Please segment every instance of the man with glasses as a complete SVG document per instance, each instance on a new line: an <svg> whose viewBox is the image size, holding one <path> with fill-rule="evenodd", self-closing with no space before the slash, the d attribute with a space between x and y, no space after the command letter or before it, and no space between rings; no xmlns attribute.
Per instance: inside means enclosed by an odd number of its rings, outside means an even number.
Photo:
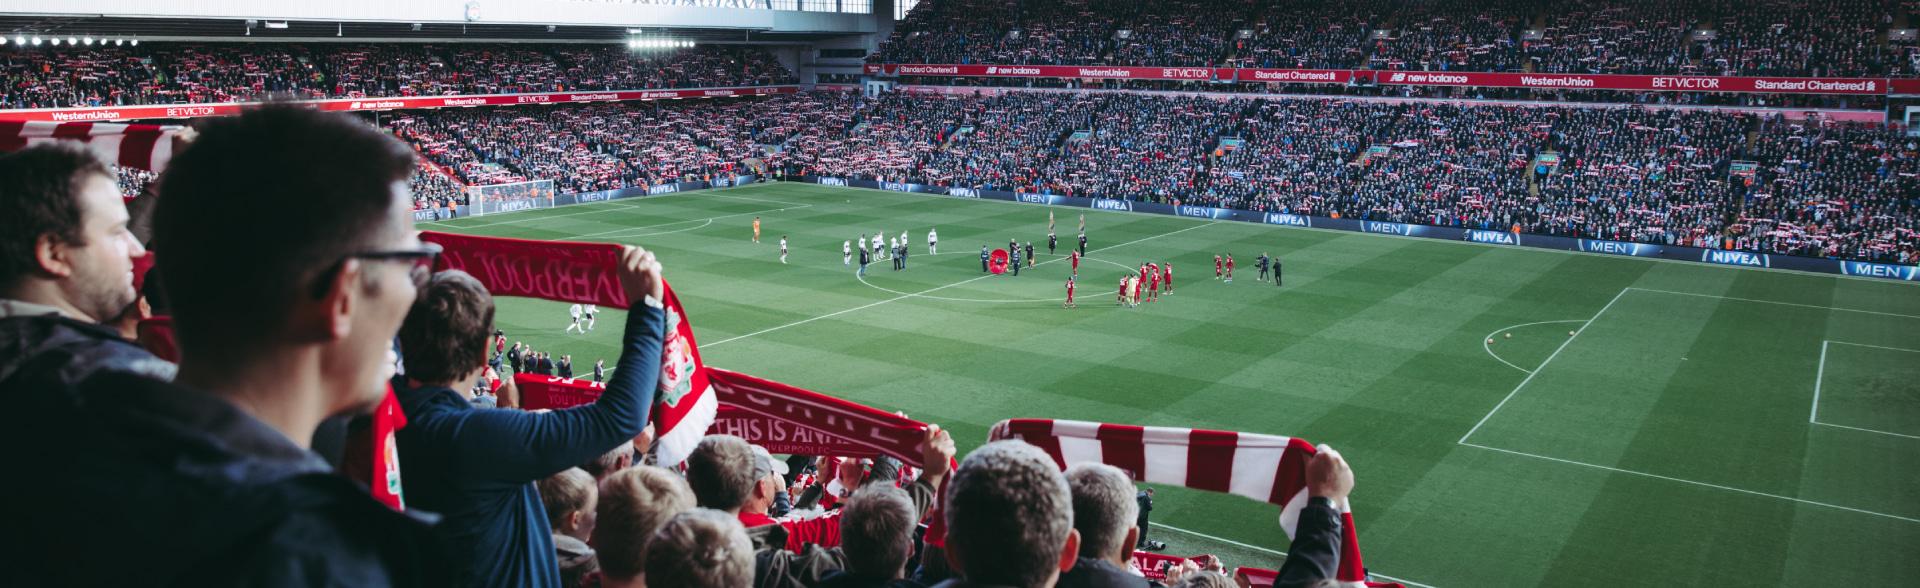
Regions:
<svg viewBox="0 0 1920 588"><path fill-rule="evenodd" d="M265 106L234 117L207 120L199 141L176 157L161 182L154 241L183 361L173 383L105 370L83 381L76 390L85 405L37 413L4 431L14 447L27 447L8 468L31 475L34 483L5 484L0 499L8 504L85 504L81 509L17 509L6 531L9 579L24 586L70 581L74 570L86 570L89 583L276 586L442 584L450 572L427 521L382 505L362 485L336 473L310 447L317 426L329 417L365 413L383 399L394 368L391 343L428 273L437 251L415 238L407 183L415 161L411 149L352 117L289 106ZM98 566L103 553L113 553L114 566Z"/></svg>

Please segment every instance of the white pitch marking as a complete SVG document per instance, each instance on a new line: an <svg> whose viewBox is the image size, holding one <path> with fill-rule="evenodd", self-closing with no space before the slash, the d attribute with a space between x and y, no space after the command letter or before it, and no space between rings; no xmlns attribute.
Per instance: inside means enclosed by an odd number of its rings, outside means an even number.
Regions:
<svg viewBox="0 0 1920 588"><path fill-rule="evenodd" d="M1628 289L1679 295L1727 299L1770 304L1795 306L1836 311L1851 312L1908 318L1920 319L1920 316L1886 312L1842 308L1776 301L1744 298L1716 295L1671 291L1633 287Z"/></svg>
<svg viewBox="0 0 1920 588"><path fill-rule="evenodd" d="M1284 557L1288 556L1285 552L1235 541L1162 524L1158 524L1154 527L1166 529L1199 537L1244 548L1278 555ZM1371 572L1368 575L1375 577L1422 588L1434 588L1433 586Z"/></svg>
<svg viewBox="0 0 1920 588"><path fill-rule="evenodd" d="M1574 319L1572 320L1546 321L1510 326L1495 331L1487 336L1485 340L1489 341L1493 339L1496 334L1532 325L1577 322L1590 322L1590 319L1584 321L1580 319ZM1528 370L1506 361L1490 350L1490 344L1483 342L1483 348L1491 355L1503 363L1521 371L1532 374L1534 370Z"/></svg>
<svg viewBox="0 0 1920 588"><path fill-rule="evenodd" d="M1813 501L1688 480L1648 473L1586 463L1461 442L1461 445L1499 452L1594 468L1620 473L1630 474L1671 481L1790 501L1917 523L1920 523L1918 519Z"/></svg>
<svg viewBox="0 0 1920 588"><path fill-rule="evenodd" d="M1572 336L1558 348L1517 386L1499 403L1457 442L1461 444L1475 432L1526 385L1542 369L1549 363L1575 339L1578 335ZM1619 293L1605 306L1575 332L1581 332L1600 316L1628 291L1635 288L1627 287Z"/></svg>

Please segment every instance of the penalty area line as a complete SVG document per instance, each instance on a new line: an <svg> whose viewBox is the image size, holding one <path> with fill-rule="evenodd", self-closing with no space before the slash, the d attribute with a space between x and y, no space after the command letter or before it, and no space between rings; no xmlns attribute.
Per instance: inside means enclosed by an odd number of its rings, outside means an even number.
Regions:
<svg viewBox="0 0 1920 588"><path fill-rule="evenodd" d="M1158 523L1157 527L1243 548L1278 555L1285 558L1288 553L1232 540ZM1370 576L1421 588L1436 588L1431 585L1411 581L1382 574L1369 572Z"/></svg>

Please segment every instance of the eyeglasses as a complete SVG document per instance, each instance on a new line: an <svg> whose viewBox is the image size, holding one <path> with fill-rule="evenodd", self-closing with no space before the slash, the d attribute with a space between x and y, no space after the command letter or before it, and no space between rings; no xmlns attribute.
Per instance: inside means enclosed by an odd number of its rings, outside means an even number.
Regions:
<svg viewBox="0 0 1920 588"><path fill-rule="evenodd" d="M401 261L410 263L409 276L417 292L423 290L432 276L432 268L443 249L439 244L426 243L418 249L369 251L349 253L315 281L313 294L314 298L324 297L333 275L347 259L364 259L378 261Z"/></svg>

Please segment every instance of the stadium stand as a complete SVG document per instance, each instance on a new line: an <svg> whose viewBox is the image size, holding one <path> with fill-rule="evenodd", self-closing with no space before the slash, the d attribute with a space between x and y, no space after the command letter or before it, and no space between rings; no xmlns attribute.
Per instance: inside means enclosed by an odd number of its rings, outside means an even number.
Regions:
<svg viewBox="0 0 1920 588"><path fill-rule="evenodd" d="M867 60L871 63L1212 66L1288 68L1557 73L1694 74L1741 76L1861 77L1889 72L1885 32L1894 22L1891 9L1871 0L1841 0L1814 12L1786 0L1758 3L1729 0L1707 3L1678 0L1579 0L1548 5L1518 0L1439 2L1376 0L1355 3L1291 0L1252 3L1217 0L1178 4L1114 1L1003 4L970 0L941 0L922 3ZM1704 25L1718 34L1712 40L1695 43L1689 33ZM1530 38L1524 33L1537 27L1543 34Z"/></svg>
<svg viewBox="0 0 1920 588"><path fill-rule="evenodd" d="M782 173L977 187L1603 239L1896 262L1914 259L1920 226L1910 194L1917 186L1913 140L1880 125L1802 124L1725 111L1414 103L1312 99L1221 100L1126 93L1013 93L990 97L891 95L869 98L840 93L816 92L763 100L757 104L696 102L663 106L605 105L424 114L400 133L428 153L438 148L419 129L479 129L474 150L522 178L556 178L576 191L603 190L715 174L758 156ZM1752 178L1729 176L1730 161L1748 159L1761 164ZM1539 153L1557 154L1563 163L1542 174L1532 164ZM454 157L435 152L443 165L459 168ZM1245 137L1237 148L1225 149L1225 137ZM770 144L785 149L764 156Z"/></svg>
<svg viewBox="0 0 1920 588"><path fill-rule="evenodd" d="M14 44L0 50L0 63L6 64L5 87L0 89L0 108L21 108L254 101L277 95L305 98L345 98L595 90L745 86L795 83L796 77L766 51L750 47L705 46L663 53L635 53L618 44L395 44L175 43L151 42L140 46L23 48Z"/></svg>

